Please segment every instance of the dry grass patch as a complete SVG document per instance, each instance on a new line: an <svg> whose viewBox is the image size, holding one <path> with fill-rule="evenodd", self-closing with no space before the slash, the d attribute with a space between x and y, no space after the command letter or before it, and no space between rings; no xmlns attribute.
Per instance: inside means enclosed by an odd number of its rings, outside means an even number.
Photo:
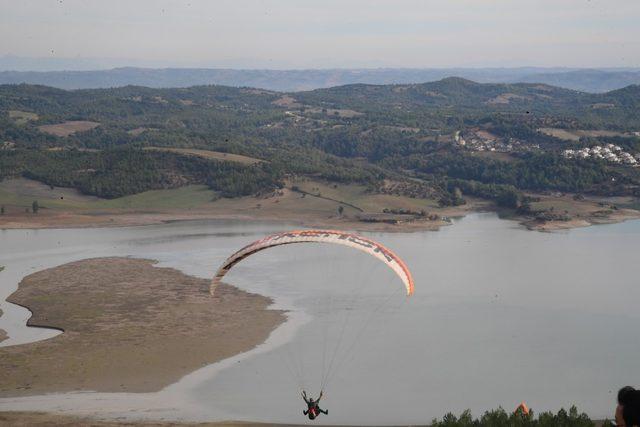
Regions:
<svg viewBox="0 0 640 427"><path fill-rule="evenodd" d="M488 104L509 104L513 100L519 101L528 99L527 97L519 95L512 93L503 93L485 102Z"/></svg>
<svg viewBox="0 0 640 427"><path fill-rule="evenodd" d="M26 123L26 122L38 120L39 118L38 114L30 112L23 111L17 110L9 110L8 114L10 118L14 119L17 123L22 124Z"/></svg>
<svg viewBox="0 0 640 427"><path fill-rule="evenodd" d="M146 150L161 151L166 151L186 155L190 155L210 159L235 162L250 165L258 163L265 162L264 160L241 155L221 152L200 149L184 148L160 147L147 147Z"/></svg>
<svg viewBox="0 0 640 427"><path fill-rule="evenodd" d="M283 95L283 96L273 101L272 100L272 104L282 107L293 108L297 108L302 107L302 104L298 103L296 99L288 95Z"/></svg>
<svg viewBox="0 0 640 427"><path fill-rule="evenodd" d="M349 109L331 109L333 108L324 109L316 107L312 107L310 108L306 108L305 112L316 114L325 114L330 116L334 116L344 118L351 118L365 115L363 113Z"/></svg>
<svg viewBox="0 0 640 427"><path fill-rule="evenodd" d="M538 132L560 139L570 141L579 141L580 137L573 131L557 128L539 128Z"/></svg>
<svg viewBox="0 0 640 427"><path fill-rule="evenodd" d="M569 141L578 141L582 137L590 137L594 138L603 137L632 137L632 134L606 130L572 130L557 128L540 128L538 131L545 134L561 139Z"/></svg>
<svg viewBox="0 0 640 427"><path fill-rule="evenodd" d="M127 131L128 134L135 136L137 136L147 131L157 131L160 129L154 128L143 127L139 127Z"/></svg>
<svg viewBox="0 0 640 427"><path fill-rule="evenodd" d="M89 121L68 121L59 124L43 125L37 128L42 132L61 137L66 137L71 135L75 133L87 131L98 127L100 123Z"/></svg>
<svg viewBox="0 0 640 427"><path fill-rule="evenodd" d="M37 181L24 178L11 178L0 182L0 204L24 206L29 207L34 200L38 200L41 207L62 208L73 208L86 205L86 203L101 200L100 198L94 196L84 195L77 190L72 188L50 186Z"/></svg>

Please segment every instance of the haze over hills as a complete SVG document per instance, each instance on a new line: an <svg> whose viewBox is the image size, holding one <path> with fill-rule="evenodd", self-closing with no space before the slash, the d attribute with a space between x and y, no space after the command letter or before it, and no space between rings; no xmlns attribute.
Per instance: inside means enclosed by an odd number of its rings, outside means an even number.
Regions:
<svg viewBox="0 0 640 427"><path fill-rule="evenodd" d="M622 88L634 84L640 84L640 69L591 69L527 67L515 68L450 68L416 69L389 68L369 69L254 70L250 69L196 68L146 68L124 67L104 70L48 71L0 71L0 84L39 84L64 89L110 88L132 85L156 88L176 88L200 85L219 85L239 87L252 87L280 91L303 91L358 83L373 84L405 84L430 82L453 76L460 77L482 83L541 83L586 92L598 93Z"/></svg>

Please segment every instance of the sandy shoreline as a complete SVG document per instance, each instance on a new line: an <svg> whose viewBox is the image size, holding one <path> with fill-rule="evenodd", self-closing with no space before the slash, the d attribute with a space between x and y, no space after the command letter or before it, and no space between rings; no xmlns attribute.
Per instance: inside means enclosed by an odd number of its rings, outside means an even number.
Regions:
<svg viewBox="0 0 640 427"><path fill-rule="evenodd" d="M279 222L313 228L345 229L364 232L399 232L436 231L443 227L451 224L450 219L461 217L474 213L498 212L502 211L490 203L474 200L471 204L438 209L438 220L419 219L393 224L382 222L363 222L352 216L328 216L314 212L282 211L250 211L230 212L189 210L146 212L117 211L109 212L80 212L42 211L37 215L5 215L0 218L0 229L49 229L121 227L154 225L178 221L225 220L248 221L266 221ZM506 218L517 222L528 230L545 232L585 227L601 224L617 223L633 219L640 219L640 211L633 209L617 209L605 215L596 215L587 211L566 221L557 220L539 221L526 216L510 214Z"/></svg>
<svg viewBox="0 0 640 427"><path fill-rule="evenodd" d="M210 422L198 423L176 422L131 421L115 421L99 420L94 418L63 415L40 412L0 412L0 425L4 426L19 427L33 426L44 427L80 427L84 426L99 427L121 427L125 426L148 427L170 427L174 426L213 427L243 427L256 425L262 427L279 426L284 427L293 425L287 424L253 423L239 422Z"/></svg>
<svg viewBox="0 0 640 427"><path fill-rule="evenodd" d="M247 351L264 341L275 328L285 320L284 312L268 309L271 299L223 285L215 298L208 294L209 281L185 275L174 269L153 267L153 261L127 258L98 258L69 263L26 276L8 300L28 307L34 314L27 324L61 328L65 332L51 339L29 344L0 348L0 393L2 397L36 395L53 392L87 391L116 392L148 392L157 391L199 368Z"/></svg>
<svg viewBox="0 0 640 427"><path fill-rule="evenodd" d="M4 426L17 427L35 426L50 427L82 427L86 426L97 427L121 427L125 426L146 427L176 427L180 426L189 427L242 427L255 426L266 427L277 426L281 427L296 426L296 424L251 423L234 421L222 422L206 422L198 423L176 422L131 421L115 421L99 420L88 417L81 417L53 414L41 412L0 412L0 424Z"/></svg>
<svg viewBox="0 0 640 427"><path fill-rule="evenodd" d="M404 232L411 231L438 230L441 226L448 225L447 221L439 220L435 221L421 220L397 224L391 224L380 222L365 222L347 217L339 218L316 215L305 215L301 216L294 213L287 214L283 212L271 215L231 214L223 214L203 212L109 213L103 214L67 212L63 213L54 212L29 216L6 215L0 219L0 229L53 229L119 227L151 225L179 221L218 220L263 221L283 222L290 224L297 224L302 227L347 229L359 231L381 231L390 232L397 231ZM452 209L446 211L449 217L463 216L474 211L468 209Z"/></svg>

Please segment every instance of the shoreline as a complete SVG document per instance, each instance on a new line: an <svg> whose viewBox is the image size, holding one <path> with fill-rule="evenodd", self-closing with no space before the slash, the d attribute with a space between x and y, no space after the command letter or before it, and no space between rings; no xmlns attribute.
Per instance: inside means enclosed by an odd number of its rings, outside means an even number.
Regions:
<svg viewBox="0 0 640 427"><path fill-rule="evenodd" d="M219 220L250 221L269 221L280 223L296 224L301 227L339 229L346 229L358 232L401 232L438 231L441 227L451 225L451 219L460 218L470 214L494 212L502 219L514 221L528 230L544 232L573 229L605 224L613 224L640 218L640 211L632 209L620 209L606 216L595 216L575 217L565 221L558 220L540 221L521 215L513 214L500 216L501 209L481 204L469 208L461 207L446 209L441 219L435 220L420 219L394 224L379 222L367 222L348 217L339 218L331 217L327 218L317 215L309 215L302 219L296 215L269 215L229 214L198 212L157 212L89 213L57 213L35 217L10 217L0 218L0 230L37 229L74 229L97 228L114 228L156 225L178 222Z"/></svg>
<svg viewBox="0 0 640 427"><path fill-rule="evenodd" d="M397 224L390 224L382 222L367 222L347 217L341 218L327 218L315 215L308 215L304 220L296 215L289 216L285 214L263 215L204 213L166 212L143 212L135 213L128 212L124 213L97 214L91 213L66 213L35 217L16 217L6 216L0 219L0 230L31 229L72 229L95 228L115 228L164 224L173 222L211 220L260 221L270 221L281 223L297 224L301 227L330 228L347 229L358 231L404 232L437 230L443 226L449 225L449 222L440 220L435 221L419 220ZM471 210L457 209L450 212L449 218L461 217L471 213L486 212L482 210Z"/></svg>
<svg viewBox="0 0 640 427"><path fill-rule="evenodd" d="M634 210L626 209L607 217L574 218L568 221L556 221L538 222L534 220L519 219L513 218L529 230L543 232L550 232L575 229L601 225L621 223L627 221L640 219L640 212Z"/></svg>
<svg viewBox="0 0 640 427"><path fill-rule="evenodd" d="M4 215L0 215L0 230L19 229L53 229L121 227L161 224L176 221L215 220L266 221L285 222L311 228L346 229L367 232L407 232L436 230L451 223L451 218L462 217L471 213L496 212L530 230L549 231L587 226L595 224L617 222L640 217L640 199L631 196L601 197L559 192L527 193L531 210L526 214L518 214L514 208L502 208L489 200L466 196L464 204L456 206L440 206L436 200L383 193L369 193L365 187L354 185L331 185L320 180L290 181L286 187L268 194L233 198L220 198L211 190L203 186L189 186L165 190L156 190L109 200L84 195L73 189L47 186L39 182L23 178L15 178L0 182L0 197L6 198ZM37 213L30 212L32 200L40 200L40 208Z"/></svg>

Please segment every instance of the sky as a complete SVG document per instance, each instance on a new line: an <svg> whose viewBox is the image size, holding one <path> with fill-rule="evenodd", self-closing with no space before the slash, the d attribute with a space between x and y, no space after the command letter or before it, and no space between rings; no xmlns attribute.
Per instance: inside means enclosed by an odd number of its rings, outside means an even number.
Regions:
<svg viewBox="0 0 640 427"><path fill-rule="evenodd" d="M114 65L291 69L295 68L446 67L512 67L516 66L575 67L640 67L640 0L273 0L0 0L0 57L9 55L54 60L96 61Z"/></svg>

